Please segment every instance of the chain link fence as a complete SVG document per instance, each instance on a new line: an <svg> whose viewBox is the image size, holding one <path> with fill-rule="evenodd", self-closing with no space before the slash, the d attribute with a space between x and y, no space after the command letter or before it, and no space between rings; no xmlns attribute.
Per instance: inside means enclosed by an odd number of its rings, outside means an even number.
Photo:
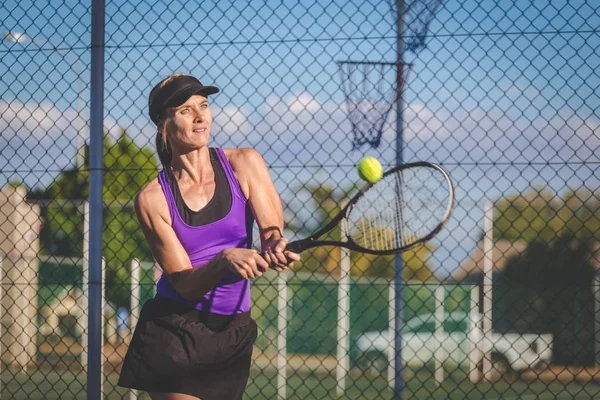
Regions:
<svg viewBox="0 0 600 400"><path fill-rule="evenodd" d="M445 166L455 182L457 199L453 216L446 228L430 243L403 254L404 301L402 343L402 388L394 388L394 260L322 248L303 253L303 261L286 274L270 273L252 283L253 311L259 327L246 399L430 399L592 398L600 395L600 191L598 167L600 163L600 5L594 1L434 1L206 2L106 1L105 5L103 227L103 397L111 399L149 398L116 386L118 373L142 304L153 295L159 274L137 223L131 203L136 193L160 171L153 143L156 131L147 114L147 93L157 81L175 72L189 73L222 89L210 102L213 114L212 147L253 147L264 156L284 205L287 237L303 237L330 217L359 183L355 165L365 154L377 157L387 169L400 161L428 160ZM88 359L89 188L91 8L87 3L16 1L0 2L0 103L1 399L86 399ZM410 64L399 91L398 75L381 74L375 81L357 73L350 88L379 112L380 130L356 136L358 127L350 119L339 66L350 60L376 66Z"/></svg>

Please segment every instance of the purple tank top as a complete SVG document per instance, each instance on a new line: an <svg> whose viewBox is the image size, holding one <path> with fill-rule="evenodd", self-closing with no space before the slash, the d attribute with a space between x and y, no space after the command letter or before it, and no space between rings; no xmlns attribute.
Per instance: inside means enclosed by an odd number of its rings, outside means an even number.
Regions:
<svg viewBox="0 0 600 400"><path fill-rule="evenodd" d="M187 253L194 268L207 263L222 250L228 248L250 248L252 244L252 229L253 217L248 217L247 208L247 200L243 194L232 169L222 149L216 148L219 159L225 171L232 195L232 204L229 213L223 218L210 224L199 226L191 226L185 223L178 212L174 197L166 178L164 169L159 173L158 178L167 201L172 221L172 227ZM231 272L226 272L222 279L201 299L197 302L189 302L178 294L164 273L159 280L157 287L157 294L207 312L230 315L250 311L250 290L249 281Z"/></svg>

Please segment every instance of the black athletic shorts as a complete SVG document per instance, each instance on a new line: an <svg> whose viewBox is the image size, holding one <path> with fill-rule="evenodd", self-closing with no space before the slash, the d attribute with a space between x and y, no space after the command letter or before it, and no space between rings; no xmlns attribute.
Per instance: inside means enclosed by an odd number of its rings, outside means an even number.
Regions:
<svg viewBox="0 0 600 400"><path fill-rule="evenodd" d="M140 317L123 363L118 385L134 389L150 392L182 393L198 397L202 400L232 400L241 399L248 379L253 345L257 335L257 327L249 312L235 315L223 315L207 313L190 308L177 302L158 295L143 305Z"/></svg>

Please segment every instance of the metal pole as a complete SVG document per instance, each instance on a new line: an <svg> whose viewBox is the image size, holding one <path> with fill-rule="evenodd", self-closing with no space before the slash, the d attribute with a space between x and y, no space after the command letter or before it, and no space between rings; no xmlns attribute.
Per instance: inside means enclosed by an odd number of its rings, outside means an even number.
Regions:
<svg viewBox="0 0 600 400"><path fill-rule="evenodd" d="M469 327L468 333L469 349L468 359L469 357L469 377L471 382L476 383L480 381L480 373L478 365L482 358L480 341L482 336L481 333L481 320L479 310L479 285L471 285L470 300Z"/></svg>
<svg viewBox="0 0 600 400"><path fill-rule="evenodd" d="M139 308L141 301L141 264L139 260L133 258L131 265L131 290L132 294L131 299L131 306L130 319L131 333L138 322L140 312Z"/></svg>
<svg viewBox="0 0 600 400"><path fill-rule="evenodd" d="M105 277L106 265L105 260L103 257L101 265L102 269L101 274L101 291L101 316L100 335L101 339L100 344L100 350L101 362L99 367L100 371L100 395L102 399L103 393L104 384L106 377L103 372L103 367L108 361L107 356L104 352L104 345L108 338L105 335L107 323L105 323L106 306L105 293Z"/></svg>
<svg viewBox="0 0 600 400"><path fill-rule="evenodd" d="M388 351L388 361L387 380L389 385L393 388L395 384L395 319L395 286L394 281L391 281L389 285L388 294L389 297L388 302L388 340L390 344L390 347Z"/></svg>
<svg viewBox="0 0 600 400"><path fill-rule="evenodd" d="M76 169L82 168L84 164L85 142L85 135L83 131L87 125L82 115L84 107L83 94L84 83L82 76L83 70L81 62L77 59L75 61L78 85L77 92L78 90L76 125L77 132L76 135L76 156L75 165Z"/></svg>
<svg viewBox="0 0 600 400"><path fill-rule="evenodd" d="M27 334L27 328L30 321L30 317L28 312L29 308L30 290L30 284L26 284L22 286L20 300L18 303L23 302L21 308L22 312L20 316L20 324L21 328L20 339L22 351L18 356L19 363L21 367L21 371L26 375L28 371L28 366L29 362L28 355L28 348L29 338ZM27 267L25 257L22 253L15 261L15 265L18 271L25 271ZM23 272L21 272L21 277L23 277Z"/></svg>
<svg viewBox="0 0 600 400"><path fill-rule="evenodd" d="M0 376L1 378L2 372L2 359L1 355L3 354L2 337L3 339L3 311L2 300L4 295L3 293L3 289L2 285L3 281L3 257L0 253ZM0 379L0 394L2 391L2 380Z"/></svg>
<svg viewBox="0 0 600 400"><path fill-rule="evenodd" d="M102 396L102 300L102 228L103 144L104 56L105 7L104 0L92 0L91 43L91 64L90 129L90 221L89 250L90 254L89 265L89 298L88 302L89 324L88 346L89 352L87 378L87 400L101 400Z"/></svg>
<svg viewBox="0 0 600 400"><path fill-rule="evenodd" d="M288 299L287 280L288 280L287 273L280 272L277 279L278 295L278 320L277 357L277 367L278 371L277 376L277 387L278 399L284 399L288 396L286 395L287 387L287 312L287 303Z"/></svg>
<svg viewBox="0 0 600 400"><path fill-rule="evenodd" d="M344 248L340 248L341 255L340 266L340 279L338 283L338 320L337 337L338 341L337 348L337 360L336 373L337 385L336 392L338 396L343 396L345 389L345 383L349 370L349 342L350 320L350 251ZM341 222L341 234L343 238L346 234L347 230L346 226L347 222L345 218Z"/></svg>
<svg viewBox="0 0 600 400"><path fill-rule="evenodd" d="M434 335L437 342L437 346L434 355L434 373L436 382L439 386L443 383L444 375L444 359L446 355L443 347L444 327L445 310L444 309L445 287L441 283L435 290L435 330Z"/></svg>
<svg viewBox="0 0 600 400"><path fill-rule="evenodd" d="M489 379L492 368L491 357L492 310L493 280L493 203L486 199L484 214L484 248L483 271L483 319L482 323L483 327L484 346L483 350L484 354L483 361L483 375L484 379Z"/></svg>
<svg viewBox="0 0 600 400"><path fill-rule="evenodd" d="M594 320L595 326L594 333L595 341L594 339L595 347L594 345L595 355L595 363L596 367L600 367L600 273L596 273L594 277L593 286L594 300Z"/></svg>
<svg viewBox="0 0 600 400"><path fill-rule="evenodd" d="M141 293L141 289L140 285L141 279L141 265L139 260L133 259L131 263L131 294L130 327L130 334L132 335L135 327L139 319L139 309ZM138 394L137 390L131 389L129 395L129 400L134 400L138 399Z"/></svg>
<svg viewBox="0 0 600 400"><path fill-rule="evenodd" d="M400 400L402 395L403 386L402 373L402 360L401 356L402 346L401 334L403 330L403 322L402 313L404 308L403 289L403 255L398 253L395 257L395 264L394 285L395 289L394 304L395 315L394 356L395 373L394 380L394 400ZM403 66L404 45L404 16L405 4L404 0L396 0L397 22L397 60L399 66ZM403 118L402 114L403 102L401 94L396 101L396 129L397 133L396 140L396 163L400 165L403 161ZM404 73L397 73L398 80L402 77ZM396 82L397 86L402 83Z"/></svg>
<svg viewBox="0 0 600 400"><path fill-rule="evenodd" d="M90 227L89 218L89 202L85 201L83 204L84 211L83 212L84 217L83 228L84 235L83 236L83 248L82 271L82 293L84 301L89 301L89 225ZM83 371L87 371L89 350L88 346L89 320L89 315L85 311L82 316L82 328L81 343L82 349L80 361L82 366Z"/></svg>

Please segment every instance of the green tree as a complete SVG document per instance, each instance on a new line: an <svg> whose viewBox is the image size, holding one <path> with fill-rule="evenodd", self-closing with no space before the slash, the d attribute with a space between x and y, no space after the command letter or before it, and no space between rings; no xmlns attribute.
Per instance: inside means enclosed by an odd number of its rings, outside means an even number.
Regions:
<svg viewBox="0 0 600 400"><path fill-rule="evenodd" d="M127 306L129 302L130 266L132 259L151 260L152 256L137 222L133 206L133 199L140 189L156 176L158 164L150 147L138 147L124 129L114 144L106 134L104 140L103 207L103 255L107 264L106 276L107 298L117 306ZM41 253L63 256L81 257L83 252L83 208L71 200L86 200L89 195L89 170L84 168L79 170L73 169L61 172L47 189L30 194L33 199L52 199L54 204L43 208L44 227L41 236Z"/></svg>
<svg viewBox="0 0 600 400"><path fill-rule="evenodd" d="M563 200L561 206L557 211L556 220L555 224L561 234L569 234L580 240L590 240L593 242L600 242L600 193L594 193L585 187L576 191L569 191L563 196Z"/></svg>
<svg viewBox="0 0 600 400"><path fill-rule="evenodd" d="M571 235L579 239L600 241L600 194L595 194L587 189L566 192L562 198L547 189L530 188L522 194L516 194L497 201L495 205L494 228L494 239L523 240L528 242L541 241L548 243L566 234Z"/></svg>
<svg viewBox="0 0 600 400"><path fill-rule="evenodd" d="M513 195L496 202L494 221L494 239L524 240L529 243L525 252L508 260L504 271L498 278L494 288L496 301L494 315L499 315L496 323L501 330L552 332L554 339L554 362L561 364L580 365L592 364L594 357L593 339L592 331L580 327L593 325L594 298L592 288L592 280L595 272L594 263L598 263L594 256L600 240L600 199L598 195L584 188L575 191L569 190L560 197L547 189L531 188L521 195Z"/></svg>

